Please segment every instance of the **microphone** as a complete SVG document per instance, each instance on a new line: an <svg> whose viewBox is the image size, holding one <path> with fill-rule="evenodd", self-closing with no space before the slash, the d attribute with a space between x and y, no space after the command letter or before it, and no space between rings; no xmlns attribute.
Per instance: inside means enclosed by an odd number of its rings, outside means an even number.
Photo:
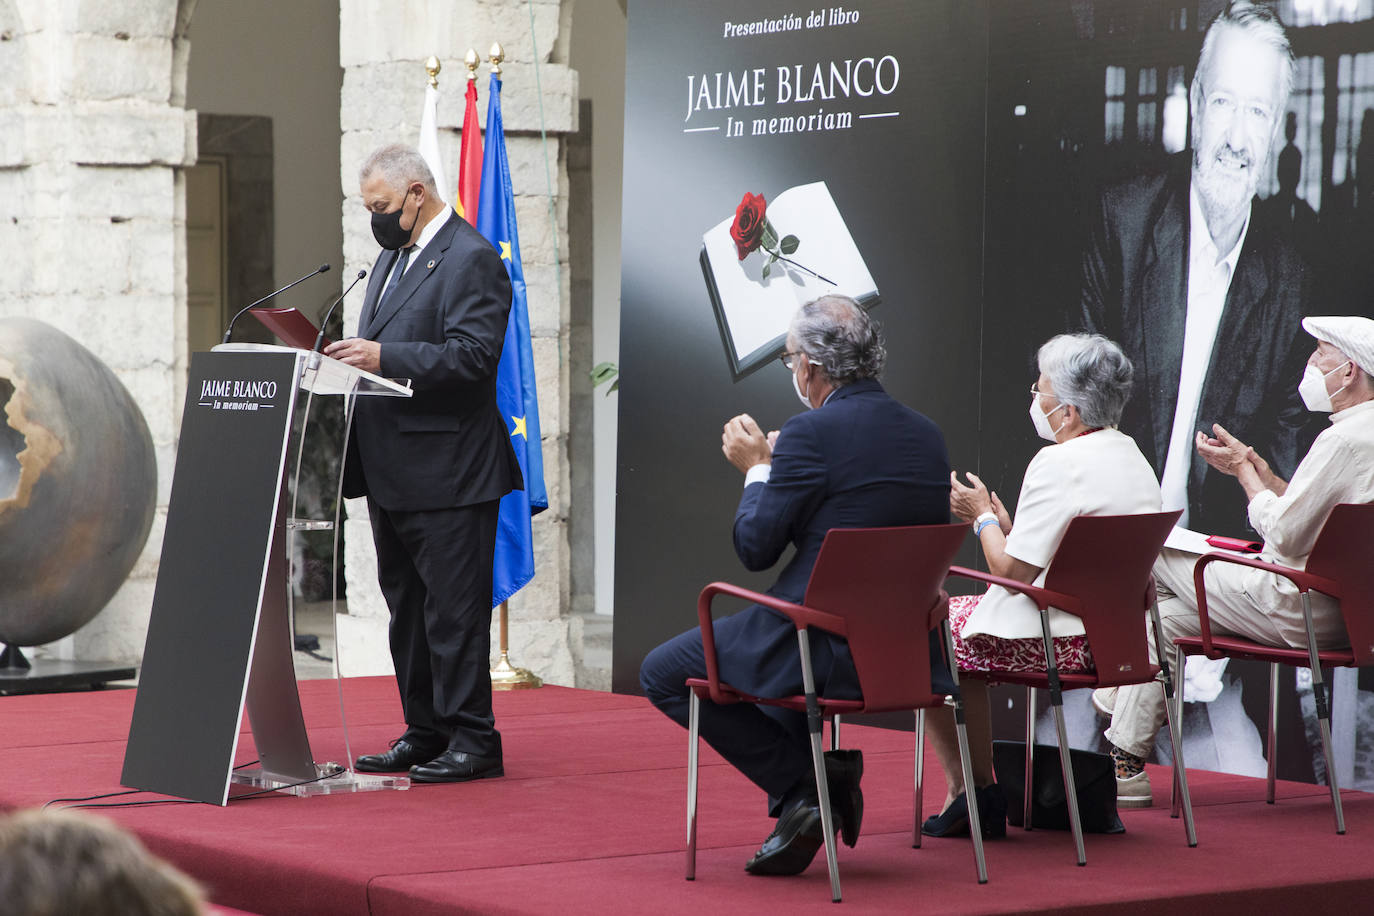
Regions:
<svg viewBox="0 0 1374 916"><path fill-rule="evenodd" d="M320 324L320 329L312 349L316 352L321 352L325 333L325 328L334 311L357 283L367 276L367 270L360 269L355 278L336 301L330 306Z"/></svg>
<svg viewBox="0 0 1374 916"><path fill-rule="evenodd" d="M222 338L222 343L226 344L230 342L233 327L237 320L248 311L264 302L297 285L312 277L330 270L330 265L325 263L315 270L250 304L236 313L231 320Z"/></svg>

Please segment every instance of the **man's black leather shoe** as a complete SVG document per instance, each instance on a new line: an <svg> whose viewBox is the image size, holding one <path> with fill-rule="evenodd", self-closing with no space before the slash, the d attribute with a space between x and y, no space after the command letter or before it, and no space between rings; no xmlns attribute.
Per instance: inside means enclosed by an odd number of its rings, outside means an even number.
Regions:
<svg viewBox="0 0 1374 916"><path fill-rule="evenodd" d="M412 766L409 771L412 781L434 783L459 782L485 778L500 777L504 775L503 760L499 757L483 757L462 752L450 750L421 765Z"/></svg>
<svg viewBox="0 0 1374 916"><path fill-rule="evenodd" d="M426 751L416 747L403 739L394 742L388 751L378 754L360 756L355 763L355 769L360 772L378 773L405 772L413 766L431 760L434 755L432 751Z"/></svg>
<svg viewBox="0 0 1374 916"><path fill-rule="evenodd" d="M820 810L814 799L802 798L782 812L772 833L746 865L746 871L752 874L769 875L797 875L807 868L824 842Z"/></svg>

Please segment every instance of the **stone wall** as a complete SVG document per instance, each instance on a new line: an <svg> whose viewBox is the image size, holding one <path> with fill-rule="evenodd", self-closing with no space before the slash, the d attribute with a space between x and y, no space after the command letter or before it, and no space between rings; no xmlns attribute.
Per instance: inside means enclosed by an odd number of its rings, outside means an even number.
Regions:
<svg viewBox="0 0 1374 916"><path fill-rule="evenodd" d="M520 0L341 0L340 59L344 72L341 106L341 187L345 197L343 209L345 276L372 266L377 250L358 192L357 167L371 150L386 142L417 142L426 78L423 62L432 54L441 60L439 110L440 146L450 182L456 182L465 89L463 56L470 46L484 57L494 40L504 46L502 109L527 289L540 409L543 454L550 507L533 520L537 575L510 602L510 659L552 683L573 685L573 663L569 643L567 403L568 399L569 277L567 267L567 180L561 136L577 130L577 75L566 64L572 0L536 0L531 6ZM345 675L390 672L386 633L387 613L375 581L375 559L364 500L349 503L346 535L349 615L340 620L338 651ZM480 120L485 124L489 70L484 64L478 78ZM356 328L362 296L354 296L346 305L345 328ZM545 164L545 152L554 189L552 216ZM535 47L540 65L536 85ZM540 138L541 116L547 142Z"/></svg>
<svg viewBox="0 0 1374 916"><path fill-rule="evenodd" d="M132 575L104 611L63 649L83 659L136 660L142 653L165 517L186 368L184 189L179 169L195 161L196 118L185 109L186 30L195 0L131 0L116 4L93 0L0 0L0 248L7 256L0 274L0 313L39 317L74 337L108 364L132 393L145 415L158 454L158 508L153 530Z"/></svg>

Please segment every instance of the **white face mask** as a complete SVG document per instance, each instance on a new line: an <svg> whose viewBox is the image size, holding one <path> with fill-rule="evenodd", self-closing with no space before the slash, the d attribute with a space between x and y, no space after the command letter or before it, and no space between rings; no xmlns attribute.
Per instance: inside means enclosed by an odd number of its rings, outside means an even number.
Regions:
<svg viewBox="0 0 1374 916"><path fill-rule="evenodd" d="M794 390L804 406L808 409L812 409L812 406L806 394L802 390L798 381L797 375L794 371L791 376ZM808 387L809 390L809 382Z"/></svg>
<svg viewBox="0 0 1374 916"><path fill-rule="evenodd" d="M1298 387L1298 393L1309 411L1329 413L1334 410L1331 397L1326 388L1326 379L1332 374L1341 370L1351 363L1349 359L1329 372L1323 373L1314 365L1308 363ZM1346 387L1342 385L1338 391Z"/></svg>
<svg viewBox="0 0 1374 916"><path fill-rule="evenodd" d="M1057 442L1056 433L1064 427L1062 422L1057 430L1050 427L1049 414L1043 413L1039 406L1039 395L1033 397L1029 413L1038 436L1046 441ZM1052 414L1066 405L1061 404L1048 413Z"/></svg>

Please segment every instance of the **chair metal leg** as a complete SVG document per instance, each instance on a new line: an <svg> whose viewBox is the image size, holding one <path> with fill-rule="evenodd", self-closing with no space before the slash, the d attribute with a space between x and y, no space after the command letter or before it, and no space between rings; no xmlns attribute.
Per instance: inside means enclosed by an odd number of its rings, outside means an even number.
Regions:
<svg viewBox="0 0 1374 916"><path fill-rule="evenodd" d="M1171 790L1175 800L1171 807L1176 807L1180 798L1188 847L1197 847L1197 839L1183 753L1183 738L1180 723L1171 690L1166 682L1165 708L1173 751L1173 777ZM1181 681L1178 690L1182 689Z"/></svg>
<svg viewBox="0 0 1374 916"><path fill-rule="evenodd" d="M1026 747L1024 769L1023 804L1023 829L1027 831L1032 830L1033 782L1034 749L1036 741L1036 688L1026 687Z"/></svg>
<svg viewBox="0 0 1374 916"><path fill-rule="evenodd" d="M942 624L942 634L945 644L946 658L950 660L949 671L955 689L952 695L955 725L968 813L968 826L973 842L978 883L983 884L987 883L987 875L981 826L981 816L977 806L977 789L972 770L964 707L957 665L953 661L956 657L951 628L947 619ZM925 710L918 710L918 715L923 717ZM919 818L916 830L919 836ZM923 718L918 722L923 726Z"/></svg>
<svg viewBox="0 0 1374 916"><path fill-rule="evenodd" d="M697 831L698 766L699 748L699 717L700 701L695 691L691 691L689 701L689 719L688 728L689 742L688 753L687 819L686 880L694 880Z"/></svg>
<svg viewBox="0 0 1374 916"><path fill-rule="evenodd" d="M926 712L924 708L915 710L915 730L914 777L913 787L914 793L914 812L912 848L921 848L921 827L923 820L923 782L925 718Z"/></svg>
<svg viewBox="0 0 1374 916"><path fill-rule="evenodd" d="M841 746L841 717L839 714L831 715L830 746L830 750L840 750Z"/></svg>
<svg viewBox="0 0 1374 916"><path fill-rule="evenodd" d="M1342 836L1346 831L1331 740L1329 699L1320 664L1310 604L1310 594L1305 590L1301 593L1306 628L1314 697L1327 772L1329 787L1335 816L1337 833Z"/></svg>
<svg viewBox="0 0 1374 916"><path fill-rule="evenodd" d="M1178 749L1181 745L1181 731L1184 687L1186 682L1182 674L1186 662L1184 653L1181 647L1174 647L1174 670L1180 673L1176 684L1175 697L1171 700L1166 694L1166 708L1172 703L1171 731L1170 736L1175 748L1175 761L1171 780L1170 795L1170 817L1179 818L1181 811L1180 766L1178 762ZM1176 736L1173 730L1173 724L1177 725L1180 733Z"/></svg>
<svg viewBox="0 0 1374 916"><path fill-rule="evenodd" d="M957 698L955 710L956 728L963 778L966 792L969 830L973 843L978 883L984 884L988 881L981 828L981 816L979 812L963 706L961 698Z"/></svg>
<svg viewBox="0 0 1374 916"><path fill-rule="evenodd" d="M1066 799L1076 851L1078 866L1086 865L1086 857L1074 775L1072 769L1069 744L1062 706L1062 698L1054 695L1059 691L1051 690L1051 707L1054 717L1057 732Z"/></svg>
<svg viewBox="0 0 1374 916"><path fill-rule="evenodd" d="M834 819L825 767L822 735L823 719L817 697L809 649L808 629L799 628L798 636L807 709L808 730L821 814L822 828L833 902L841 902L841 891L838 870Z"/></svg>
<svg viewBox="0 0 1374 916"><path fill-rule="evenodd" d="M1276 791L1277 712L1279 683L1279 666L1276 662L1270 664L1269 703L1266 743L1267 773L1266 802L1271 805L1275 803Z"/></svg>
<svg viewBox="0 0 1374 916"><path fill-rule="evenodd" d="M1075 843L1078 866L1086 865L1086 859L1078 801L1062 704L1062 691L1059 680L1052 637L1050 630L1047 611L1042 610L1040 615L1043 644L1045 654L1051 707L1057 734L1065 792L1071 827Z"/></svg>

